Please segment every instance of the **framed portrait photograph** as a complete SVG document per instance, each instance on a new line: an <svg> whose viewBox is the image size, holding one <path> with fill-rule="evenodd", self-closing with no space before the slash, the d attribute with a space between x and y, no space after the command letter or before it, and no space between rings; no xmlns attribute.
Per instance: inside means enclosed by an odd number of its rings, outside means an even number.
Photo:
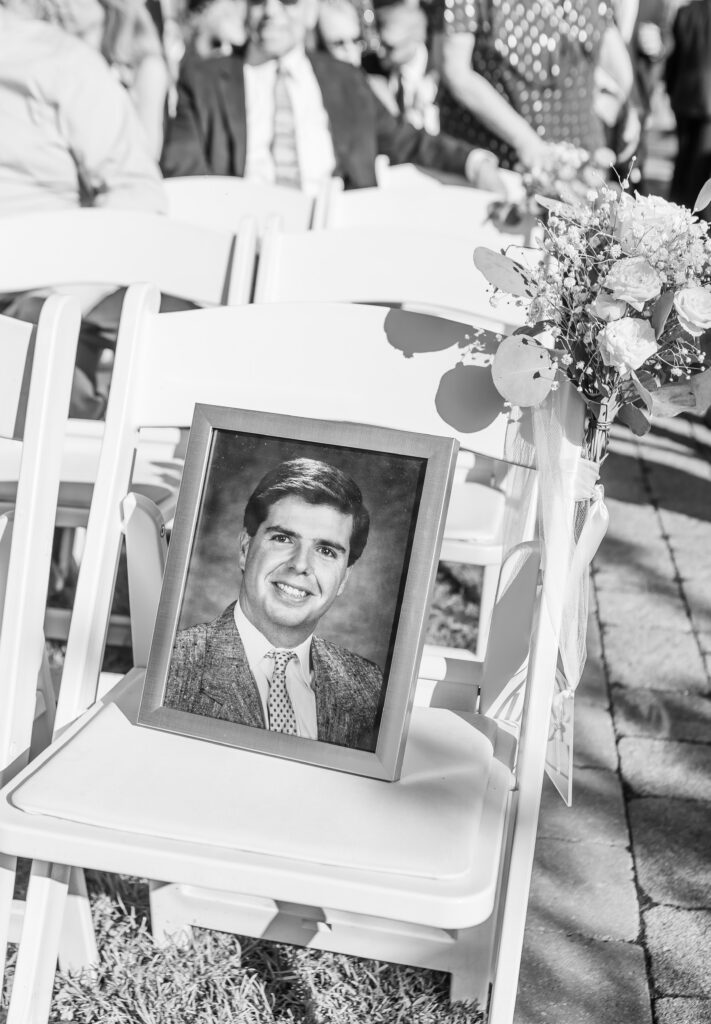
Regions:
<svg viewBox="0 0 711 1024"><path fill-rule="evenodd" d="M139 725L389 781L399 776L457 451L456 440L365 425L315 420L196 404L138 719Z"/></svg>

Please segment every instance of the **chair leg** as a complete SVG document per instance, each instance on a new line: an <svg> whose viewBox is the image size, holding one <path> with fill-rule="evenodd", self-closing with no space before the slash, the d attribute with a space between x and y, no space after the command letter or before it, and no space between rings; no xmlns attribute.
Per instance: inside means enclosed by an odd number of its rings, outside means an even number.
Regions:
<svg viewBox="0 0 711 1024"><path fill-rule="evenodd" d="M25 916L6 1024L45 1024L48 1020L66 897L71 869L67 866L34 861L28 890Z"/></svg>
<svg viewBox="0 0 711 1024"><path fill-rule="evenodd" d="M484 660L496 595L500 570L500 565L496 563L482 567L483 571L480 603L478 632L476 650L476 657L480 660Z"/></svg>
<svg viewBox="0 0 711 1024"><path fill-rule="evenodd" d="M13 898L16 870L16 858L0 854L0 978L4 976L4 971L8 941L10 941L11 916L13 911Z"/></svg>
<svg viewBox="0 0 711 1024"><path fill-rule="evenodd" d="M60 936L58 954L60 967L64 972L81 970L90 966L98 961L98 952L84 873L82 869L73 867L70 876L69 889L64 911L63 924Z"/></svg>
<svg viewBox="0 0 711 1024"><path fill-rule="evenodd" d="M176 885L159 881L150 881L149 886L149 892L151 923L151 930L156 946L165 946L172 942L189 943L192 937L192 927L182 919L179 901L176 897Z"/></svg>
<svg viewBox="0 0 711 1024"><path fill-rule="evenodd" d="M488 1003L491 978L493 915L488 921L476 927L460 930L457 934L457 948L456 963L451 967L450 998L451 1003L459 1001L477 1001L480 1010L486 1015Z"/></svg>

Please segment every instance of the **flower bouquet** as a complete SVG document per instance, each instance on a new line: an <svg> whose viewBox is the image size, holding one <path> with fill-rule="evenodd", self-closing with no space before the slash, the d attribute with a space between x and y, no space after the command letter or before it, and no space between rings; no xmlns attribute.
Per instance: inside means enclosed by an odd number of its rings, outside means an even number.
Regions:
<svg viewBox="0 0 711 1024"><path fill-rule="evenodd" d="M598 187L603 181L607 171L614 159L614 153L608 149L601 149L592 154L585 149L566 142L548 144L546 162L521 171L522 194L511 201L500 201L492 205L490 213L491 218L500 230L518 230L524 221L539 218L545 211L545 205L539 198L556 199L575 204L584 201L590 189Z"/></svg>
<svg viewBox="0 0 711 1024"><path fill-rule="evenodd" d="M588 458L598 463L604 455L610 423L617 417L639 436L650 429L652 414L673 415L685 410L702 412L711 402L711 377L699 339L711 326L711 240L706 223L699 222L691 211L658 198L630 194L623 189L604 186L587 192L584 203L563 202L538 196L538 202L549 212L536 268L483 247L475 251L475 264L495 289L514 295L527 306L531 326L500 342L492 369L495 382L505 399L518 406L538 405L563 377L572 381L588 407L586 445ZM702 190L694 210L702 209L711 198L711 181Z"/></svg>

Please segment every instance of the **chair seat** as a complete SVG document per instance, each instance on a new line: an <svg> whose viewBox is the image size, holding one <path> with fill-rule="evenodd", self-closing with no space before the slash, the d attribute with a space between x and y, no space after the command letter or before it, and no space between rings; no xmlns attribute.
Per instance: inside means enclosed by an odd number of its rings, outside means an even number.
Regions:
<svg viewBox="0 0 711 1024"><path fill-rule="evenodd" d="M22 856L24 837L38 857L38 844L46 846L47 859L245 893L451 928L465 927L486 919L492 910L504 820L513 777L494 757L490 739L461 718L444 709L414 708L400 782L386 783L138 727L133 724L143 673L135 669L105 704L79 721L4 792L0 813L0 847Z"/></svg>

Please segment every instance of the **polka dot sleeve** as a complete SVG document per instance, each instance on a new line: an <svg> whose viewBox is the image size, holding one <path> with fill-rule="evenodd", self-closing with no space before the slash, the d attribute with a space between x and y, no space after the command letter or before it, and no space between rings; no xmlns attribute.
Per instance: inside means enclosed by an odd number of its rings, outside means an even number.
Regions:
<svg viewBox="0 0 711 1024"><path fill-rule="evenodd" d="M460 33L475 33L481 23L480 12L480 0L443 0L443 26L446 36Z"/></svg>

